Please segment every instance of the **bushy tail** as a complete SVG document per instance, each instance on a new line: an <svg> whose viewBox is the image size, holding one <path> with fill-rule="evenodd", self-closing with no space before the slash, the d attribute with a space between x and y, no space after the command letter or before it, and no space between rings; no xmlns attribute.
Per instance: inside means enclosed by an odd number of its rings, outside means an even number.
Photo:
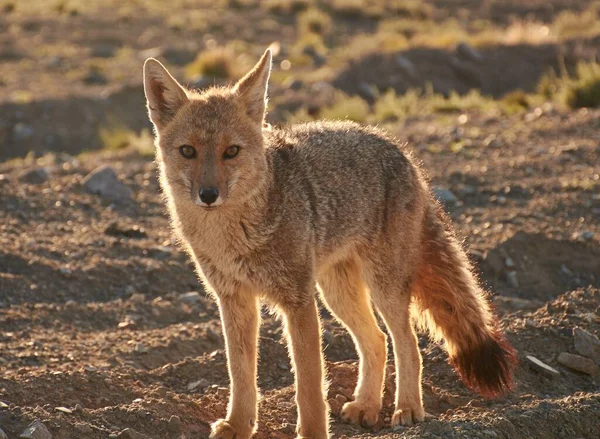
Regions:
<svg viewBox="0 0 600 439"><path fill-rule="evenodd" d="M424 250L420 267L414 282L412 292L415 304L419 311L416 316L419 323L428 328L432 336L438 341L443 339L451 362L467 386L487 397L492 397L502 394L513 387L512 375L516 362L516 353L499 328L497 319L492 312L485 293L481 288L464 251L455 236L444 213L436 202L432 200L425 219L423 234L423 242Z"/></svg>

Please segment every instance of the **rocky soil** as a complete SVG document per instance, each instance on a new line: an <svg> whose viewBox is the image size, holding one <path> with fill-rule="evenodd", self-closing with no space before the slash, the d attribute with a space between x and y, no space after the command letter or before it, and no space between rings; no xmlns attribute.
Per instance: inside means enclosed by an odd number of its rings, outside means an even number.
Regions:
<svg viewBox="0 0 600 439"><path fill-rule="evenodd" d="M133 146L117 150L100 149L99 130L109 113L135 131L148 127L140 85L142 51L160 45L159 57L170 57L172 66L190 62L199 46L186 47L181 30L167 29L156 15L114 21L107 11L92 19L83 13L55 17L45 10L18 12L1 14L0 59L0 331L0 438L179 439L207 438L211 423L226 413L228 381L218 310L196 279L191 262L172 239L152 159ZM428 173L435 191L445 204L501 316L502 324L519 355L515 392L489 402L467 390L449 366L443 349L421 333L419 340L424 359L425 423L391 431L393 373L388 374L382 423L377 432L342 423L339 408L351 396L357 373L357 357L350 338L323 308L324 342L329 372L333 438L600 438L600 116L600 109L563 110L549 103L509 117L494 111L470 111L410 118L387 125L400 142L407 142ZM259 382L262 392L258 438L295 438L296 413L292 375L280 323L265 310L260 349ZM380 87L404 87L393 79L391 55L383 54L359 60L353 70L341 69L331 85L352 93L356 81L372 80ZM556 48L535 47L525 50L489 49L524 67L521 81L512 76L482 83L493 94L532 86L527 72L541 73L536 63L524 65L530 53L552 65ZM234 38L250 17L264 19L266 12L231 7L226 16L207 15L211 33L224 40ZM528 15L520 2L463 2L461 9L469 20L481 18L502 24L508 14ZM446 83L452 76L433 68L449 54L436 50L432 59L415 52L403 54L442 86L472 88L472 82ZM277 30L264 25L249 34L258 53L275 38L290 42L291 17L280 16ZM276 84L272 89L274 106L270 121L281 122L282 107L298 94L304 104L319 94ZM588 3L576 1L529 2L537 20L550 20L565 7L581 11ZM106 85L85 79L88 58L112 60L111 68L104 71ZM347 17L335 24L339 36L374 25L367 19ZM438 18L452 13L454 2L431 1ZM577 45L580 54L597 54L597 39ZM478 64L479 73L501 69L501 64ZM194 29L191 35L201 42L203 30ZM22 91L29 88L34 95L24 99ZM121 46L134 49L115 56ZM380 76L370 78L375 63ZM87 37L76 31L88 27Z"/></svg>

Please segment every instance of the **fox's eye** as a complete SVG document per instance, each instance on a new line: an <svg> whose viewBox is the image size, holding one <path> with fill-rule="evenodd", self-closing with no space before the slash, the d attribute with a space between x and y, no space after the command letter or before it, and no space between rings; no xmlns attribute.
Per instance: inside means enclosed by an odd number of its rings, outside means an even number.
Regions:
<svg viewBox="0 0 600 439"><path fill-rule="evenodd" d="M240 149L241 148L237 145L230 145L226 150L223 155L224 160L225 159L231 159L235 157L239 153Z"/></svg>
<svg viewBox="0 0 600 439"><path fill-rule="evenodd" d="M182 156L187 159L190 159L195 157L196 153L195 149L192 146L188 145L182 145L179 149Z"/></svg>

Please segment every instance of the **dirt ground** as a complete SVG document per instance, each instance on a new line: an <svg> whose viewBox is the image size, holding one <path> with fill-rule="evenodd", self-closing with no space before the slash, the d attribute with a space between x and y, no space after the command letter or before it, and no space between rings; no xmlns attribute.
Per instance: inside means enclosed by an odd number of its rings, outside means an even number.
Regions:
<svg viewBox="0 0 600 439"><path fill-rule="evenodd" d="M208 438L210 423L226 414L228 378L218 311L197 280L191 263L171 235L152 159L132 147L117 150L102 149L97 132L108 113L115 114L135 132L148 127L140 85L141 60L137 52L160 45L190 61L202 45L167 26L161 36L161 19L149 13L110 26L109 12L53 16L57 12L22 10L0 15L0 53L0 243L0 430L16 439L34 419L42 421L55 439L145 438ZM445 351L421 333L419 340L424 360L424 397L427 420L418 426L391 431L393 371L388 374L381 427L375 432L341 422L340 404L352 394L357 372L357 356L348 335L323 308L324 343L329 372L333 438L600 438L600 377L574 371L557 362L561 352L576 354L573 331L576 327L600 336L600 109L562 110L549 103L510 117L492 111L413 117L388 125L399 141L408 143L429 174L433 186L448 189L456 197L445 204L501 316L502 325L519 354L515 391L505 397L487 401L467 390L447 363ZM259 384L262 392L257 438L294 438L296 417L293 378L280 324L265 308L260 344ZM539 20L549 20L563 9L582 10L588 2L565 1L533 2L528 12L517 2L460 2L465 16L504 24L508 15L534 13ZM331 84L352 94L351 85L365 77L381 88L404 87L389 74L388 54L374 54L340 70ZM110 45L132 47L132 52L114 59L114 69L106 71L108 84L89 84L65 75L89 57L91 48L104 44L110 33ZM130 201L113 203L84 190L83 178L100 165L110 165L133 195ZM207 14L212 31L222 39L233 38L242 17L264 18L265 10L229 8L226 16ZM280 28L247 31L258 53L276 37L284 44L293 40L293 18L276 16ZM438 58L423 57L424 51L405 53L421 69L448 87L466 91L477 84L454 83L443 68L436 74L436 60L449 56L442 50ZM535 53L540 63L554 64L556 47L496 48L505 60ZM492 80L480 83L491 95L532 87L531 77L517 74L501 84ZM336 35L373 24L353 17L336 22ZM581 56L597 56L598 40L593 38L560 47L579 47ZM438 20L452 13L453 2L429 2ZM296 94L276 83L270 93L308 101L311 93ZM533 356L557 371L552 377L532 367L526 356ZM53 50L64 50L60 64L47 64ZM479 67L486 78L502 63ZM271 121L280 123L283 113L274 106ZM24 90L31 90L31 99L18 100ZM537 64L521 71L541 73ZM200 42L202 30L192 31Z"/></svg>

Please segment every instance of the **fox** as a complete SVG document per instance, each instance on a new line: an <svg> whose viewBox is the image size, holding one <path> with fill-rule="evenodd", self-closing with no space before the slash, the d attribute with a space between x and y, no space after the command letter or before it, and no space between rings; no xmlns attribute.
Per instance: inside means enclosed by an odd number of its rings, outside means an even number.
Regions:
<svg viewBox="0 0 600 439"><path fill-rule="evenodd" d="M235 84L196 90L184 88L156 58L144 62L143 81L149 117L154 127L156 159L159 181L175 235L194 263L201 283L217 303L222 324L231 390L226 415L211 425L210 439L251 439L258 427L257 351L262 303L270 307L282 319L293 368L297 411L296 436L300 439L329 439L329 412L318 298L351 334L359 357L358 378L353 397L342 406L341 419L368 428L380 422L389 339L377 320L379 315L392 341L396 374L395 407L390 426L410 426L425 419L422 392L422 361L415 329L422 325L435 341L443 341L450 362L468 387L488 398L504 394L512 389L516 352L504 334L488 298L447 215L433 195L424 172L408 148L381 129L346 121L321 121L278 127L266 123L269 78L272 66L272 53L268 49L255 66Z"/></svg>

